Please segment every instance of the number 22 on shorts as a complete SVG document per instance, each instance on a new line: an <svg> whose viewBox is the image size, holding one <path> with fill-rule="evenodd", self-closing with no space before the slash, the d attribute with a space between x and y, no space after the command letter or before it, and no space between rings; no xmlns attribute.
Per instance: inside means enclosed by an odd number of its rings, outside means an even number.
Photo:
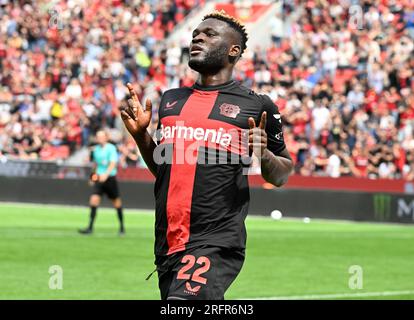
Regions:
<svg viewBox="0 0 414 320"><path fill-rule="evenodd" d="M197 259L192 255L185 255L180 262L185 264L179 271L177 275L177 279L188 280L190 279L195 282L205 284L207 283L207 278L200 276L210 269L210 261L206 256L202 256ZM193 267L196 262L200 266L193 272L192 276L186 272Z"/></svg>

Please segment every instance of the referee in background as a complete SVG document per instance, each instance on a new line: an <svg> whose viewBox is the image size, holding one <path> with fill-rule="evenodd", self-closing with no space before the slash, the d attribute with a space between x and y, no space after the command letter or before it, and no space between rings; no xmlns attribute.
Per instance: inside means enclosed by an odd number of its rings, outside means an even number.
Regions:
<svg viewBox="0 0 414 320"><path fill-rule="evenodd" d="M100 204L102 195L105 193L112 202L115 209L116 209L120 225L119 235L124 235L125 233L122 208L122 204L116 178L118 157L116 146L108 142L108 136L107 132L103 130L99 130L96 135L96 139L98 143L93 149L91 156L93 164L93 168L90 180L90 182L94 188L89 200L90 210L90 219L89 226L84 229L80 229L78 233L85 234L91 234L93 231L93 227L97 212L97 208Z"/></svg>

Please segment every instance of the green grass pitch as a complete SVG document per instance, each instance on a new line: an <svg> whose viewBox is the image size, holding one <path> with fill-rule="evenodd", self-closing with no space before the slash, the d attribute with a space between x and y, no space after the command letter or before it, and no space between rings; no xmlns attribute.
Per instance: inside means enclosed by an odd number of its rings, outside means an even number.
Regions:
<svg viewBox="0 0 414 320"><path fill-rule="evenodd" d="M77 235L77 228L86 226L88 218L88 208L11 204L0 204L0 299L159 299L156 273L149 281L144 280L154 268L153 260L154 218L150 212L126 210L126 237L120 238L117 234L118 224L115 211L110 209L99 209L94 234L90 236ZM245 263L239 276L227 292L226 299L277 297L297 298L384 299L414 299L414 227L405 225L356 223L312 220L309 224L299 220L274 220L264 217L249 217L247 221L248 237ZM63 268L63 290L53 290L49 289L49 267L57 264ZM363 289L349 289L349 280L351 275L348 268L354 264L363 267Z"/></svg>

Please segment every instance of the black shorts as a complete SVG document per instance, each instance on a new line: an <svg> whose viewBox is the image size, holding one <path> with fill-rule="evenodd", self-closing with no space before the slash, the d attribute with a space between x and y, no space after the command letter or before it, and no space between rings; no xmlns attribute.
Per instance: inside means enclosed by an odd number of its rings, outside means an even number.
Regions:
<svg viewBox="0 0 414 320"><path fill-rule="evenodd" d="M101 196L105 193L107 195L109 199L115 199L119 197L119 190L117 180L115 176L110 176L106 181L102 183L98 181L94 183L93 187L93 191L92 194Z"/></svg>
<svg viewBox="0 0 414 320"><path fill-rule="evenodd" d="M162 300L176 299L195 300L222 300L226 291L238 275L242 267L244 260L244 250L237 250L218 247L206 246L202 246L175 253L169 256L156 257L156 261L159 281L159 287Z"/></svg>

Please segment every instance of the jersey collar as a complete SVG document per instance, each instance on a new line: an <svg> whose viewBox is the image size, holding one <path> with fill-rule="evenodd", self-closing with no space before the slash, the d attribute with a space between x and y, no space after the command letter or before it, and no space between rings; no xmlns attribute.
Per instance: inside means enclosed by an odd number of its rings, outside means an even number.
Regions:
<svg viewBox="0 0 414 320"><path fill-rule="evenodd" d="M235 80L232 79L227 82L218 85L208 86L203 86L199 84L197 82L191 87L194 89L204 91L215 91L225 89L230 87L236 83Z"/></svg>

